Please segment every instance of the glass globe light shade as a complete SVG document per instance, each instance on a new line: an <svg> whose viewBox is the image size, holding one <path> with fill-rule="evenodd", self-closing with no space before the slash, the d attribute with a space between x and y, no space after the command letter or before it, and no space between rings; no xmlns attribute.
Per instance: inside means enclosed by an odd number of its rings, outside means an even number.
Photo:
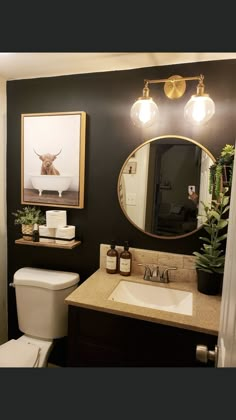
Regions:
<svg viewBox="0 0 236 420"><path fill-rule="evenodd" d="M158 118L159 114L159 111L157 106L155 102L150 97L146 98L141 97L133 105L130 112L130 116L134 124L135 125L139 127L148 127L152 125Z"/></svg>
<svg viewBox="0 0 236 420"><path fill-rule="evenodd" d="M206 94L202 95L193 95L190 100L189 100L185 106L184 111L184 118L189 122L196 125L200 125L205 123L211 119L215 112L215 105L212 99Z"/></svg>

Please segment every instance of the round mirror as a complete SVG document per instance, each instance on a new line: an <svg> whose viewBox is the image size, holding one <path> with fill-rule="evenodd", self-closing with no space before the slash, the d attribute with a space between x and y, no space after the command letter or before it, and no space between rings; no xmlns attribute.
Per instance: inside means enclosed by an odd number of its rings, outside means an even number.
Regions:
<svg viewBox="0 0 236 420"><path fill-rule="evenodd" d="M173 239L190 235L202 227L203 206L201 202L207 203L211 201L211 194L209 194L209 168L215 161L213 155L204 147L190 138L174 135L165 135L148 140L135 149L128 157L121 169L119 176L117 189L119 202L122 210L129 221L137 228L147 234L158 238Z"/></svg>

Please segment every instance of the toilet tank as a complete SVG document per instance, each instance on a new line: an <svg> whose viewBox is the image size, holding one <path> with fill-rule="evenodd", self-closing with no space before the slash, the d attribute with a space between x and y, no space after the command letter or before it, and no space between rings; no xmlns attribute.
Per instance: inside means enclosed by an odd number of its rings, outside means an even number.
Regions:
<svg viewBox="0 0 236 420"><path fill-rule="evenodd" d="M37 338L48 339L54 339L63 337L67 335L68 319L68 307L64 300L78 285L79 281L79 273L25 267L15 271L13 283L16 293L16 301L19 330L26 334Z"/></svg>

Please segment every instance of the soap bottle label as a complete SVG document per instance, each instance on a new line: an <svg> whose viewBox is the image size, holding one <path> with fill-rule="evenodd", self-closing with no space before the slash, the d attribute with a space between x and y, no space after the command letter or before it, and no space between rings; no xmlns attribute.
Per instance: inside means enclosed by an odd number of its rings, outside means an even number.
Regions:
<svg viewBox="0 0 236 420"><path fill-rule="evenodd" d="M115 256L107 256L106 259L106 268L110 270L115 270L117 265L117 257Z"/></svg>
<svg viewBox="0 0 236 420"><path fill-rule="evenodd" d="M120 271L124 272L125 273L129 273L131 269L131 259L125 259L121 257L120 260Z"/></svg>

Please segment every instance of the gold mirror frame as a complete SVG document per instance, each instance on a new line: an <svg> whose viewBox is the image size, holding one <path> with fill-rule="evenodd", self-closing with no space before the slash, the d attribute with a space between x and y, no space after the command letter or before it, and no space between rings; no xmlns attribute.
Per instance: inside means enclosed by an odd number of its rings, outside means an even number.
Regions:
<svg viewBox="0 0 236 420"><path fill-rule="evenodd" d="M133 175L136 174L137 168L137 162L135 158L136 153L142 148L147 145L151 145L155 141L167 139L173 139L185 141L189 142L197 146L208 155L208 157L212 160L211 164L215 163L215 159L210 151L198 142L188 137L170 134L170 135L159 136L150 139L141 144L135 149L132 151L124 163L120 171L118 179L117 188L117 193L120 206L125 216L130 223L139 230L144 233L152 237L160 239L178 239L186 237L191 235L198 231L202 228L202 224L196 228L186 233L178 235L172 235L172 236L156 234L141 228L138 224L134 222L125 209L123 204L126 199L126 193L124 190L122 179L124 180L123 174L129 174ZM130 199L132 202L132 193ZM209 169L210 163L208 167ZM199 183L200 186L200 180Z"/></svg>

